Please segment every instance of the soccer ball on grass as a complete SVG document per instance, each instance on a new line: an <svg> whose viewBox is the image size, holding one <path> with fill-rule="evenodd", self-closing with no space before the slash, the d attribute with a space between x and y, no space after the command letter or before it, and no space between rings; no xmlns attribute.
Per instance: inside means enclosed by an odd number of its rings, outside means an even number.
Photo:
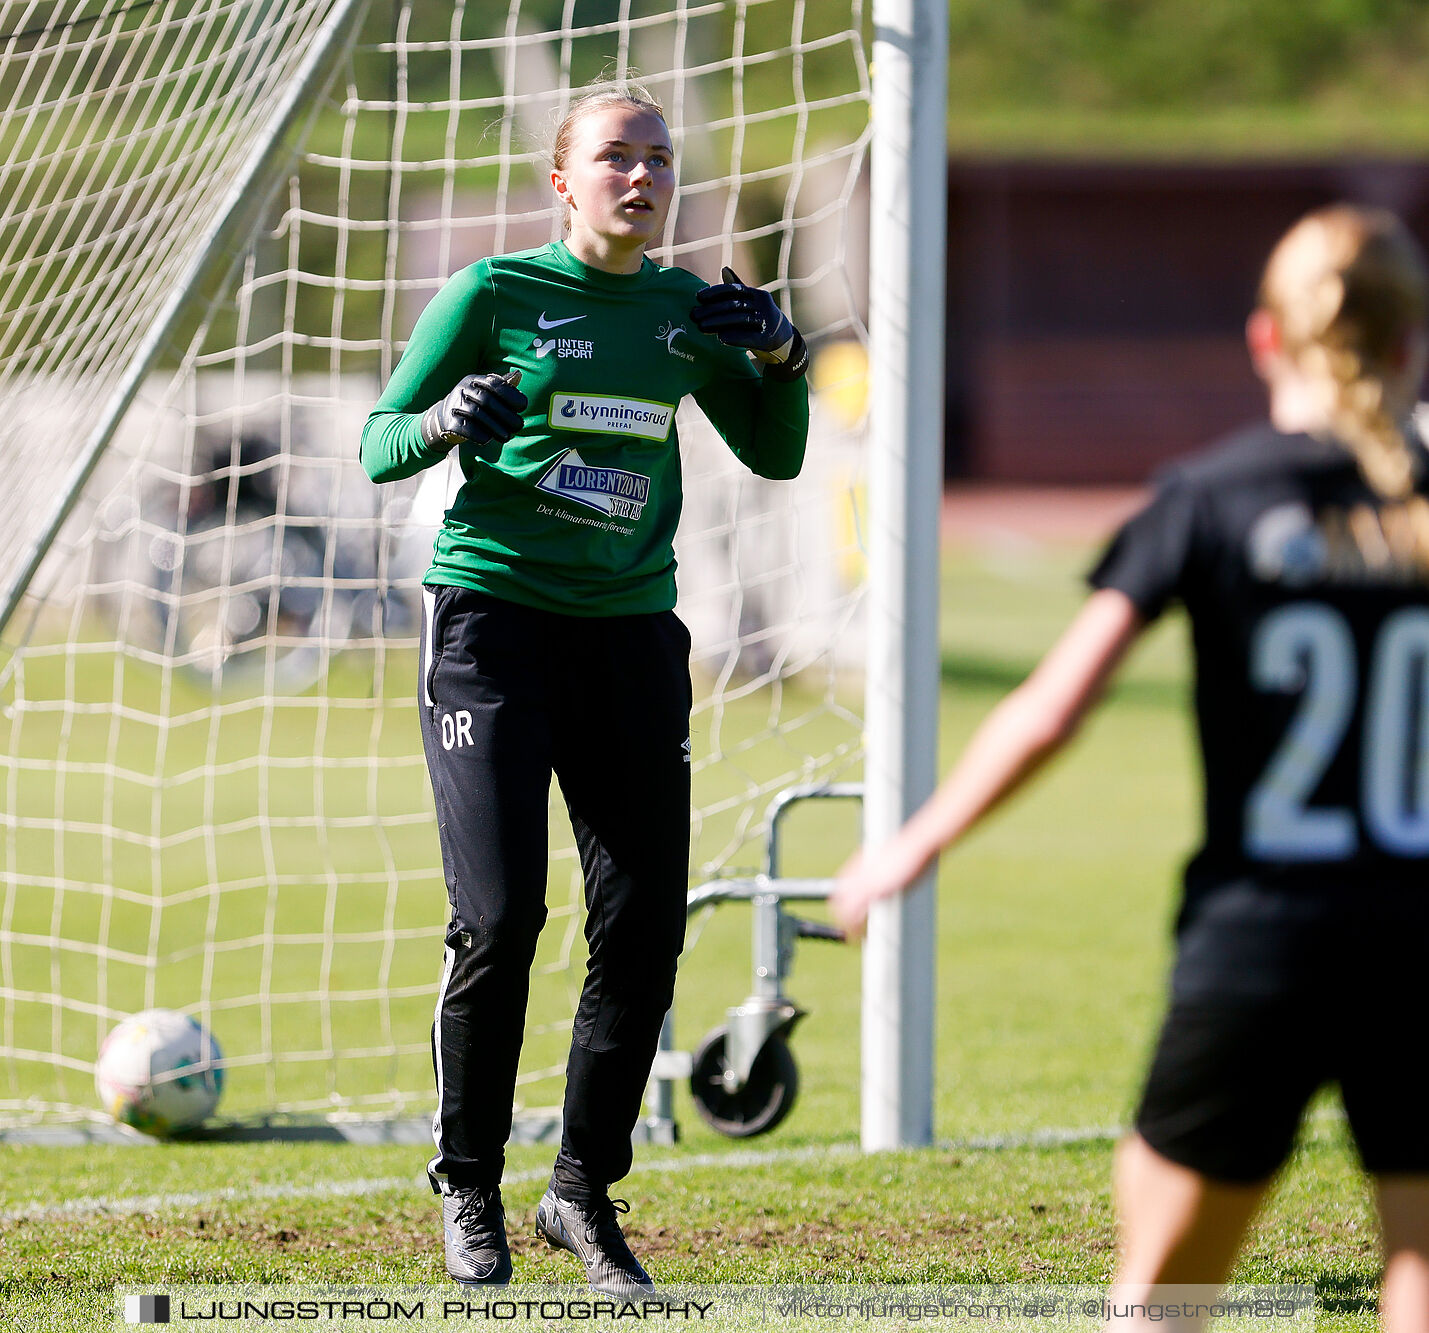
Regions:
<svg viewBox="0 0 1429 1333"><path fill-rule="evenodd" d="M107 1035L101 1047L96 1067L96 1086L102 1103L116 1121L160 1138L194 1128L214 1112L223 1088L222 1056L212 1034L193 1018L172 1010L152 1009L127 1017Z"/></svg>

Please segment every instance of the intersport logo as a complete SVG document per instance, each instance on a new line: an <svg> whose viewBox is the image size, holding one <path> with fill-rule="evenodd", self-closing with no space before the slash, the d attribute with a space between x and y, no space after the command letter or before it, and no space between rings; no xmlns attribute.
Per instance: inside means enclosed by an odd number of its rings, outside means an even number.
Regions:
<svg viewBox="0 0 1429 1333"><path fill-rule="evenodd" d="M596 394L570 394L557 392L552 394L549 412L549 423L553 429L636 437L658 441L665 441L669 436L676 410L674 405L655 401Z"/></svg>
<svg viewBox="0 0 1429 1333"><path fill-rule="evenodd" d="M567 338L554 338L543 340L538 336L534 340L532 345L539 359L543 359L553 352L560 358L593 359L593 341Z"/></svg>

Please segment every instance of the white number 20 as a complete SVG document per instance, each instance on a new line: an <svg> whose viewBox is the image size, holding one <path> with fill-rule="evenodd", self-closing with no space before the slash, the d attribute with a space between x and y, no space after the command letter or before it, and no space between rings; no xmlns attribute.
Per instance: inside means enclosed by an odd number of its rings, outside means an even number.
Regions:
<svg viewBox="0 0 1429 1333"><path fill-rule="evenodd" d="M1354 638L1344 616L1326 604L1307 602L1283 606L1270 614L1255 628L1250 657L1251 683L1262 692L1304 692L1282 742L1247 799L1245 825L1246 854L1260 860L1341 860L1355 854L1360 839L1354 811L1340 807L1310 807L1309 801L1342 744L1354 713L1358 676ZM1371 839L1386 851L1407 856L1429 855L1429 609L1406 608L1387 617L1373 646L1367 676L1361 762L1363 823Z"/></svg>

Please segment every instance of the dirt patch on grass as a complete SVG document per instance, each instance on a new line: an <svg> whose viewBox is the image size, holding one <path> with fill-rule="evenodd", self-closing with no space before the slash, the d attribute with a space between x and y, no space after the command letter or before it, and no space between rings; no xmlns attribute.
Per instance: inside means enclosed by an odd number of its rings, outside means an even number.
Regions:
<svg viewBox="0 0 1429 1333"><path fill-rule="evenodd" d="M786 1212L758 1208L730 1222L704 1218L685 1225L645 1220L624 1227L633 1251L654 1268L772 1277L787 1274L792 1261L803 1279L848 1281L854 1274L918 1276L924 1270L979 1272L991 1266L1039 1277L1062 1269L1057 1253L1110 1254L1115 1240L1110 1232L1080 1214L1044 1207L1025 1208L1020 1216L985 1216L927 1211L869 1219L822 1212L792 1220ZM148 1266L161 1254L172 1280L221 1281L234 1272L298 1275L407 1270L407 1280L444 1281L439 1216L431 1206L334 1219L245 1217L223 1212L61 1220L27 1227L0 1225L0 1247L18 1277L41 1278L67 1269L84 1274L98 1251L121 1270L132 1265ZM556 1254L534 1234L532 1217L523 1209L508 1214L508 1235L518 1270L557 1266L568 1281L579 1274L573 1258ZM414 1259L424 1271L411 1274Z"/></svg>
<svg viewBox="0 0 1429 1333"><path fill-rule="evenodd" d="M859 1222L828 1215L797 1220L772 1217L679 1229L633 1225L625 1228L632 1247L643 1259L658 1265L662 1259L688 1260L701 1255L731 1260L743 1257L752 1269L774 1269L782 1257L796 1255L801 1272L812 1278L822 1273L845 1278L849 1271L865 1267L876 1272L928 1263L944 1266L995 1258L1005 1265L1010 1256L1026 1256L1017 1267L1033 1275L1057 1266L1046 1262L1047 1250L1059 1248L1058 1233L1065 1233L1065 1218L1044 1223L1047 1209L1021 1217L977 1217L965 1214L924 1213ZM1115 1236L1109 1227L1103 1235L1079 1229L1075 1244L1080 1255L1115 1252Z"/></svg>

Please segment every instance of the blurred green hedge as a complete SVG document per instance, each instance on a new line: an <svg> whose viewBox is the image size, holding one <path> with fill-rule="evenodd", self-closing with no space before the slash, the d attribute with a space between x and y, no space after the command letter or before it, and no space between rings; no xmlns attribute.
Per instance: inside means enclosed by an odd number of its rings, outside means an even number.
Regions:
<svg viewBox="0 0 1429 1333"><path fill-rule="evenodd" d="M1177 155L1346 151L1400 153L1429 147L1429 8L1422 0L950 0L949 120L954 148L997 151L1147 151Z"/></svg>

